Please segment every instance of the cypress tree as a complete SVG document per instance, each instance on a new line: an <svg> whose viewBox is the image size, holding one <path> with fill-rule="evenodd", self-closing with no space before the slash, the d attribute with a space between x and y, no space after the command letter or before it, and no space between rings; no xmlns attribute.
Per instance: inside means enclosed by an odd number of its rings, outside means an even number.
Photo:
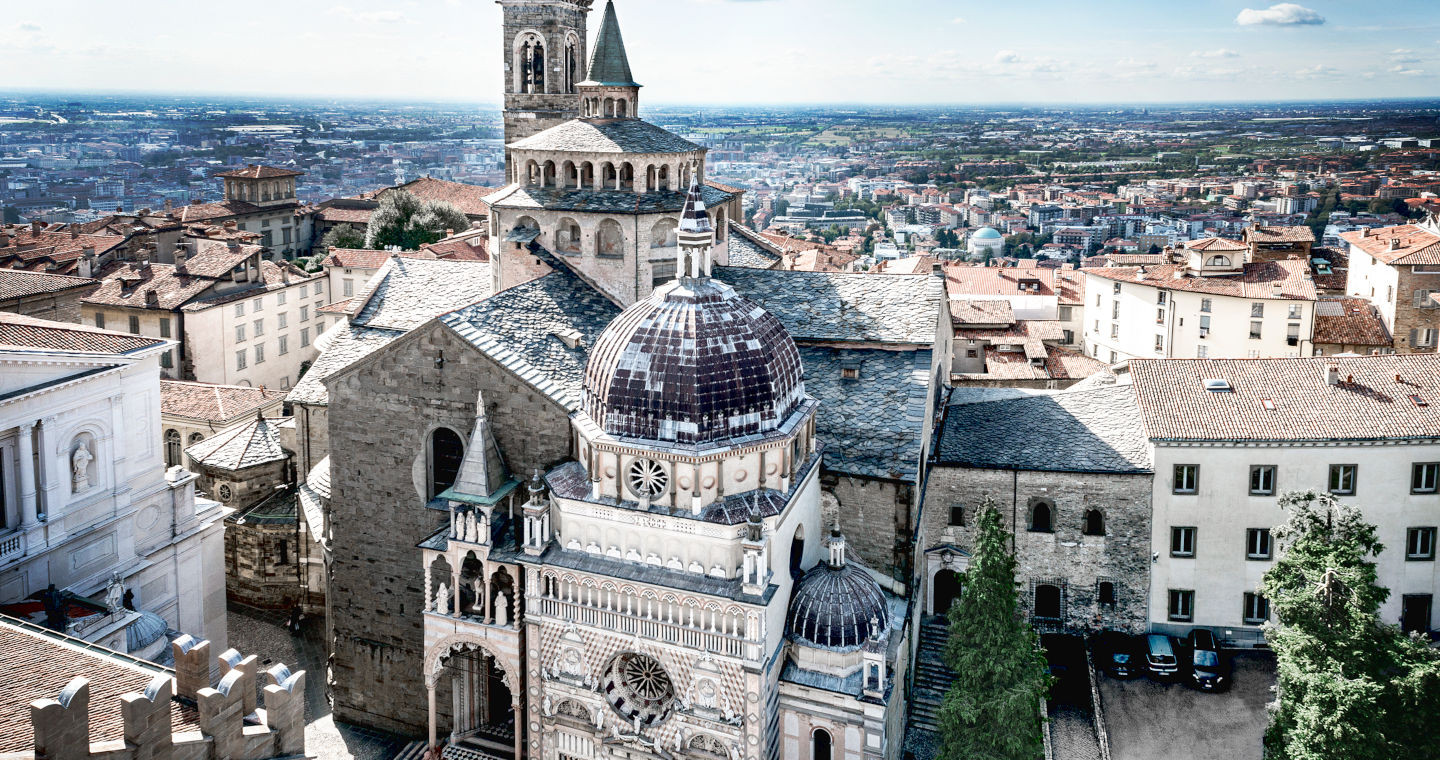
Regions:
<svg viewBox="0 0 1440 760"><path fill-rule="evenodd" d="M1032 760L1043 757L1043 717L1040 706L1048 691L1050 676L1037 634L1023 618L1019 609L1015 577L1016 560L1007 545L1008 538L998 510L988 498L980 505L973 556L962 580L962 595L949 611L949 633L944 660L958 676L943 700L940 712L941 760Z"/></svg>

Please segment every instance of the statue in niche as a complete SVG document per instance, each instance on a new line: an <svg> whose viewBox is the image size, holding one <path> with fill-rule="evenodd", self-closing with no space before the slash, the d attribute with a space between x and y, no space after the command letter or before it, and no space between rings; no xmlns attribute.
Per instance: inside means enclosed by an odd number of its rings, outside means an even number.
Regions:
<svg viewBox="0 0 1440 760"><path fill-rule="evenodd" d="M494 617L495 615L495 625L500 626L508 625L508 617L509 597L505 592L501 591L496 594Z"/></svg>
<svg viewBox="0 0 1440 760"><path fill-rule="evenodd" d="M89 464L94 458L88 449L86 442L80 439L71 459L73 492L78 493L84 490L90 486L88 471Z"/></svg>
<svg viewBox="0 0 1440 760"><path fill-rule="evenodd" d="M441 615L449 615L449 597L450 591L447 583L442 581L439 585L439 587L435 601L436 605L436 612Z"/></svg>

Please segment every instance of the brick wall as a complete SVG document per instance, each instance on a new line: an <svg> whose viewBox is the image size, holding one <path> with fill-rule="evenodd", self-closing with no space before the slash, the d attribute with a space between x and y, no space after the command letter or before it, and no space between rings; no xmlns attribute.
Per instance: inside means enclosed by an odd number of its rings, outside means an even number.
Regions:
<svg viewBox="0 0 1440 760"><path fill-rule="evenodd" d="M1151 475L991 470L936 466L931 473L920 518L920 551L951 543L966 551L973 550L975 518L982 498L988 495L1000 510L1017 555L1017 577L1027 613L1033 613L1037 585L1054 584L1061 588L1061 615L1058 625L1065 628L1112 627L1143 631L1146 624L1150 573ZM1031 511L1038 499L1052 503L1052 532L1029 531ZM1083 535L1082 528L1086 510L1098 509L1104 517L1104 536ZM1103 581L1115 582L1116 605L1098 604L1098 584ZM921 560L925 594L932 593L931 570ZM951 525L951 506L962 506L964 525Z"/></svg>
<svg viewBox="0 0 1440 760"><path fill-rule="evenodd" d="M1422 306L1416 307L1415 291L1420 290L1440 291L1440 274L1415 274L1415 266L1397 266L1398 278L1393 335L1394 346L1397 353L1437 353L1437 345L1416 347L1413 340L1419 336L1411 333L1428 329L1440 329L1440 307L1431 307L1432 300L1421 298ZM1433 266L1423 266L1418 268L1432 271L1437 268Z"/></svg>
<svg viewBox="0 0 1440 760"><path fill-rule="evenodd" d="M445 512L426 509L416 484L425 480L427 437L436 426L448 426L467 440L473 423L477 390L484 389L490 421L504 460L512 473L522 474L563 461L573 448L567 412L496 365L443 326L433 321L400 339L330 381L329 431L334 450L348 453L331 459L332 575L328 589L333 608L346 614L333 616L335 713L338 719L405 733L419 733L426 725L427 697L423 682L422 576L420 552L415 546L448 519ZM445 352L444 368L436 368L437 350Z"/></svg>

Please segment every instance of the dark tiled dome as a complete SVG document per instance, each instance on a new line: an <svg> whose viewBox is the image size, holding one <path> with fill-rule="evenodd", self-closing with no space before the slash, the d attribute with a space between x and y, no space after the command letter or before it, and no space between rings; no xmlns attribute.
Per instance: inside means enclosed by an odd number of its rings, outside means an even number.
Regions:
<svg viewBox="0 0 1440 760"><path fill-rule="evenodd" d="M621 437L681 443L709 443L774 430L784 422L805 398L799 349L779 320L723 283L706 278L682 278L658 287L649 297L630 306L606 328L592 349L584 380L586 413L608 433Z"/></svg>
<svg viewBox="0 0 1440 760"><path fill-rule="evenodd" d="M837 649L852 649L864 643L873 631L882 633L889 624L889 614L882 590L863 568L851 562L836 566L823 563L806 573L799 581L788 611L787 630L795 638L812 645Z"/></svg>

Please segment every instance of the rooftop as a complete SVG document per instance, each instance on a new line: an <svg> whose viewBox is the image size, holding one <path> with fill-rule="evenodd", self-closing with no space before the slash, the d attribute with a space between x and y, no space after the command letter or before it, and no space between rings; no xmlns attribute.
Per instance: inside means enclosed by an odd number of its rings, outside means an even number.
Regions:
<svg viewBox="0 0 1440 760"><path fill-rule="evenodd" d="M1419 225L1407 224L1397 226L1367 230L1357 230L1343 233L1339 236L1351 245L1383 263L1395 265L1440 265L1440 235Z"/></svg>
<svg viewBox="0 0 1440 760"><path fill-rule="evenodd" d="M245 386L223 385L196 382L161 379L161 413L218 423L223 426L245 414L254 414L256 410L280 402L285 396L285 392Z"/></svg>
<svg viewBox="0 0 1440 760"><path fill-rule="evenodd" d="M11 349L117 354L127 354L167 344L167 340L85 326L79 324L50 321L8 312L0 312L0 350Z"/></svg>
<svg viewBox="0 0 1440 760"><path fill-rule="evenodd" d="M952 405L947 407L937 451L938 464L976 468L1071 472L1142 473L1151 471L1152 465L1132 386L1114 385L1094 389Z"/></svg>
<svg viewBox="0 0 1440 760"><path fill-rule="evenodd" d="M1151 439L1179 441L1361 441L1440 438L1440 354L1357 356L1280 359L1130 360L1129 366L1146 432ZM1205 389L1206 379L1224 379L1232 390L1218 392ZM1338 367L1338 383L1327 383L1326 367Z"/></svg>
<svg viewBox="0 0 1440 760"><path fill-rule="evenodd" d="M1301 300L1316 300L1315 283L1309 278L1309 263L1299 260L1245 263L1241 273L1232 275L1204 276L1189 275L1184 266L1171 264L1152 267L1110 267L1086 269L1085 274L1113 281L1130 283L1171 290L1254 299Z"/></svg>
<svg viewBox="0 0 1440 760"><path fill-rule="evenodd" d="M598 153L685 153L704 151L702 147L660 127L639 119L595 120L577 120L568 121L512 143L508 147L521 150Z"/></svg>
<svg viewBox="0 0 1440 760"><path fill-rule="evenodd" d="M761 306L779 319L793 338L798 341L908 344L930 346L935 340L944 294L940 278L929 274L876 276L865 273L805 272L754 269L730 266L714 268L716 278L732 286L736 292Z"/></svg>
<svg viewBox="0 0 1440 760"><path fill-rule="evenodd" d="M218 177L242 179L264 179L303 176L304 172L274 167L251 164L243 168L220 172L212 176Z"/></svg>
<svg viewBox="0 0 1440 760"><path fill-rule="evenodd" d="M187 448L184 452L197 462L208 467L232 471L236 471L286 459L288 454L281 445L278 427L275 420L269 420L258 416L252 421L218 433Z"/></svg>
<svg viewBox="0 0 1440 760"><path fill-rule="evenodd" d="M7 301L37 296L51 295L91 288L99 284L91 278L24 270L0 268L0 301Z"/></svg>
<svg viewBox="0 0 1440 760"><path fill-rule="evenodd" d="M1338 344L1354 346L1367 346L1386 347L1391 346L1393 342L1385 323L1375 306L1363 298L1340 296L1321 296L1316 306L1313 341L1317 344Z"/></svg>
<svg viewBox="0 0 1440 760"><path fill-rule="evenodd" d="M357 296L351 321L359 326L407 331L444 312L488 297L492 291L491 268L489 262L433 260L392 256L367 284L367 289Z"/></svg>

